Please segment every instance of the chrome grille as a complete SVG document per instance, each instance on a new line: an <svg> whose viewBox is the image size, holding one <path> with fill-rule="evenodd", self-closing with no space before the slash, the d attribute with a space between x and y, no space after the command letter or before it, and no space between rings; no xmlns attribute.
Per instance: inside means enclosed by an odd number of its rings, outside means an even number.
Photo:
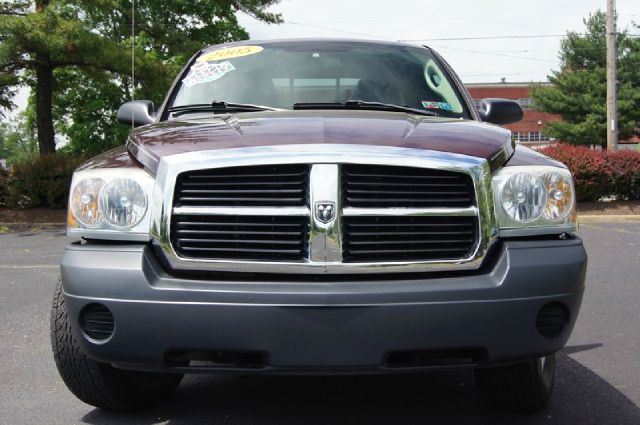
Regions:
<svg viewBox="0 0 640 425"><path fill-rule="evenodd" d="M491 172L488 163L481 159L424 150L387 147L344 145L299 145L295 146L275 146L264 149L243 148L175 156L162 163L159 170L158 187L164 187L162 209L155 208L156 213L152 228L153 242L165 253L168 264L174 270L287 273L298 274L341 274L474 270L480 266L486 253L497 237L490 186Z"/></svg>
<svg viewBox="0 0 640 425"><path fill-rule="evenodd" d="M468 174L442 170L405 167L394 167L381 165L349 164L342 167L342 184L343 206L360 207L376 207L380 208L391 207L464 207L473 205L474 197L473 181Z"/></svg>
<svg viewBox="0 0 640 425"><path fill-rule="evenodd" d="M425 261L458 259L468 257L474 248L476 240L477 219L473 217L442 217L418 216L374 217L360 216L358 217L343 217L343 262Z"/></svg>
<svg viewBox="0 0 640 425"><path fill-rule="evenodd" d="M300 206L305 205L308 197L308 165L301 164L291 165L273 165L246 167L240 167L192 171L183 173L178 176L174 198L175 206Z"/></svg>
<svg viewBox="0 0 640 425"><path fill-rule="evenodd" d="M309 221L307 217L267 216L223 216L201 215L174 215L172 222L173 235L172 242L174 248L179 255L192 258L208 258L242 260L271 261L303 261L306 256L309 232Z"/></svg>

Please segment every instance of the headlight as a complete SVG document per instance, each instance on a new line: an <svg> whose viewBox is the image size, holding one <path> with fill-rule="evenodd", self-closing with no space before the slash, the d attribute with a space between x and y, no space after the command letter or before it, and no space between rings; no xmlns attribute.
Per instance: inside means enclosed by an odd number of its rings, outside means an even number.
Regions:
<svg viewBox="0 0 640 425"><path fill-rule="evenodd" d="M503 209L512 220L524 223L533 222L541 217L547 204L547 196L545 187L541 179L534 175L525 172L521 172L510 176L506 181L502 188L500 196L501 204Z"/></svg>
<svg viewBox="0 0 640 425"><path fill-rule="evenodd" d="M129 228L134 226L140 222L146 213L147 207L147 195L139 184L134 180L130 178L116 178L105 184L100 193L100 212L112 226L120 228Z"/></svg>
<svg viewBox="0 0 640 425"><path fill-rule="evenodd" d="M95 169L76 172L73 177L69 202L68 235L99 239L144 240L149 240L149 197L153 190L154 184L154 178L142 169Z"/></svg>
<svg viewBox="0 0 640 425"><path fill-rule="evenodd" d="M496 217L502 234L535 234L555 233L575 230L576 221L575 202L575 196L572 178L568 170L554 167L532 166L503 167L493 178L493 187ZM519 231L528 228L527 232Z"/></svg>

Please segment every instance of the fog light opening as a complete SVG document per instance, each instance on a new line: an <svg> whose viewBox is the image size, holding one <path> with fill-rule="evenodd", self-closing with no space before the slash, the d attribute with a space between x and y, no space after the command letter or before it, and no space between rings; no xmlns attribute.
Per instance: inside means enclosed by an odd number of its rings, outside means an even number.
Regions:
<svg viewBox="0 0 640 425"><path fill-rule="evenodd" d="M102 342L108 340L113 335L115 328L114 318L110 310L103 304L94 303L85 306L81 312L79 320L80 326L83 332L89 339Z"/></svg>
<svg viewBox="0 0 640 425"><path fill-rule="evenodd" d="M536 327L538 332L543 336L549 338L555 337L561 334L569 320L570 316L568 308L563 304L559 302L550 302L543 306L538 313L536 320Z"/></svg>

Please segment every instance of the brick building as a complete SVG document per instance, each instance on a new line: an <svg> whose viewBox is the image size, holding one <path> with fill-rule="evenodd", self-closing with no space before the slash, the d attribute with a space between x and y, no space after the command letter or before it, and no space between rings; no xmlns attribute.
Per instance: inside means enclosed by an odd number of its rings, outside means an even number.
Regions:
<svg viewBox="0 0 640 425"><path fill-rule="evenodd" d="M536 146L545 145L556 140L545 135L543 130L546 124L552 121L557 121L562 120L560 116L537 111L532 108L531 89L532 83L514 83L500 82L498 83L475 83L466 85L477 107L481 99L486 98L502 98L516 100L522 107L524 114L523 119L519 122L503 126L513 131L514 140L520 143ZM640 150L640 138L634 137L630 140L619 140L618 145L618 149Z"/></svg>
<svg viewBox="0 0 640 425"><path fill-rule="evenodd" d="M477 106L481 99L490 97L516 100L522 106L525 115L521 121L513 124L506 125L505 127L511 130L516 141L521 143L538 145L545 144L555 140L544 135L543 129L548 122L561 120L560 116L537 111L532 108L531 89L531 83L504 83L479 83L466 85Z"/></svg>

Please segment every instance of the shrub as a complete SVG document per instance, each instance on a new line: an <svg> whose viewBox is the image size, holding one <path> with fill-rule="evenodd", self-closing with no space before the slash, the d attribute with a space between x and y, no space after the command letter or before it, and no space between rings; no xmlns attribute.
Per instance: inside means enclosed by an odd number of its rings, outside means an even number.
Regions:
<svg viewBox="0 0 640 425"><path fill-rule="evenodd" d="M625 199L629 200L640 199L640 152L632 151L607 152L594 150L584 147L565 144L555 144L540 149L540 152L564 163L570 170L574 178L576 189L576 197L578 201L597 201L604 196L614 196L618 199Z"/></svg>
<svg viewBox="0 0 640 425"><path fill-rule="evenodd" d="M0 166L0 207L3 207L7 205L7 188L8 178L9 174L8 171Z"/></svg>
<svg viewBox="0 0 640 425"><path fill-rule="evenodd" d="M640 152L636 151L619 151L606 154L610 168L611 190L613 195L620 199L640 199Z"/></svg>
<svg viewBox="0 0 640 425"><path fill-rule="evenodd" d="M34 208L38 207L59 208L66 208L72 174L76 167L82 162L82 158L59 154L42 156L30 161L18 162L13 164L6 184L7 196L7 205L12 208Z"/></svg>
<svg viewBox="0 0 640 425"><path fill-rule="evenodd" d="M604 155L601 151L596 151L587 147L564 144L555 144L540 149L540 152L557 160L563 163L568 167L572 174L574 179L577 201L597 201L602 197L610 194L610 168Z"/></svg>

